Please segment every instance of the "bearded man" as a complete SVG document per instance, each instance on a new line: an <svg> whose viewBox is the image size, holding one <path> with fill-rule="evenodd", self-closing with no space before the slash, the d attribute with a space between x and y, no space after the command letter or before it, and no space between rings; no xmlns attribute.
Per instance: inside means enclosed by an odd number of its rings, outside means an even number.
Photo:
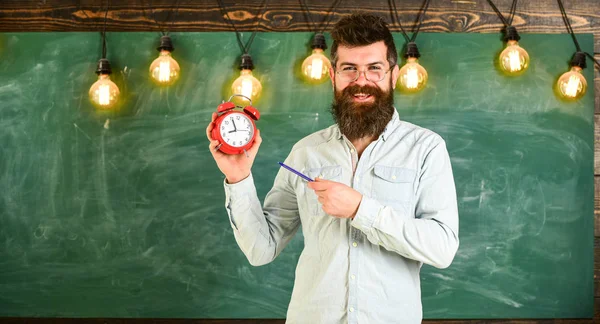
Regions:
<svg viewBox="0 0 600 324"><path fill-rule="evenodd" d="M458 214L455 188L450 161L444 140L434 132L401 120L393 104L393 92L399 72L396 49L392 35L382 18L366 14L355 14L341 19L331 32L333 38L331 79L335 95L331 110L336 124L308 136L295 144L285 162L316 180L309 182L281 168L262 206L257 195L250 169L262 141L259 133L247 159L246 155L227 155L215 150L219 142L211 138L212 123L206 128L210 151L225 177L226 208L237 243L252 265L258 266L274 261L302 225L305 245L298 262L293 292L287 314L287 323L421 323L422 317L420 270L424 263L443 269L450 265L458 248Z"/></svg>

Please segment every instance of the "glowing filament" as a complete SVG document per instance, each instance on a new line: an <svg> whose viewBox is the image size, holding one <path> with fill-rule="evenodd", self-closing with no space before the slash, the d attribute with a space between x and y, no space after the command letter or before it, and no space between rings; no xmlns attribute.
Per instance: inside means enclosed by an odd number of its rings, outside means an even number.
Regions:
<svg viewBox="0 0 600 324"><path fill-rule="evenodd" d="M317 57L312 60L312 64L309 68L310 70L310 77L313 79L319 79L322 77L323 73L323 60Z"/></svg>
<svg viewBox="0 0 600 324"><path fill-rule="evenodd" d="M168 82L170 79L170 65L169 61L162 61L161 63L160 61L159 74L159 81L162 82Z"/></svg>
<svg viewBox="0 0 600 324"><path fill-rule="evenodd" d="M522 60L520 55L518 51L514 50L508 53L509 63L509 67L510 71L520 71L522 68Z"/></svg>
<svg viewBox="0 0 600 324"><path fill-rule="evenodd" d="M246 96L246 97L250 98L254 97L252 95L253 86L252 85L252 80L247 79L243 79L245 80L242 80L242 85L241 89L242 95Z"/></svg>
<svg viewBox="0 0 600 324"><path fill-rule="evenodd" d="M104 84L106 85L100 85L98 91L98 100L99 104L104 106L109 105L110 101L110 89L109 85Z"/></svg>
<svg viewBox="0 0 600 324"><path fill-rule="evenodd" d="M581 88L581 83L580 78L574 75L568 79L568 82L565 89L565 95L569 97L574 97L577 95Z"/></svg>
<svg viewBox="0 0 600 324"><path fill-rule="evenodd" d="M413 68L409 68L406 73L406 87L410 89L416 89L419 83L419 77L417 69Z"/></svg>

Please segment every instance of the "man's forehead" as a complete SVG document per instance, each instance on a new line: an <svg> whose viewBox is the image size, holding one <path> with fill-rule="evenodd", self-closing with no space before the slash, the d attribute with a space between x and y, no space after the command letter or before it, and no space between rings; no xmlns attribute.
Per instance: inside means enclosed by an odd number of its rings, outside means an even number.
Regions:
<svg viewBox="0 0 600 324"><path fill-rule="evenodd" d="M337 50L338 62L352 63L357 64L367 64L371 63L376 62L386 61L387 53L387 48L382 40L378 42L364 46L359 46L351 47L340 45Z"/></svg>

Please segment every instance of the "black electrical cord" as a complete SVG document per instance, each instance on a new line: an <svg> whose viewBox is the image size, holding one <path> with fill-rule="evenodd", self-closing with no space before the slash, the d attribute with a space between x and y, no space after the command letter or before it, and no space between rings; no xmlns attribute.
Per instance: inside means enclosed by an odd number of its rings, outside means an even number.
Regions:
<svg viewBox="0 0 600 324"><path fill-rule="evenodd" d="M577 55L577 53L583 53L591 59L595 64L598 69L600 69L600 63L595 59L593 55L587 52L582 51L571 25L565 9L563 4L561 0L557 0L561 13L564 22L567 29L573 40L574 44L576 48L576 54L574 60L572 60L571 65L576 65L585 68L585 56L581 55Z"/></svg>
<svg viewBox="0 0 600 324"><path fill-rule="evenodd" d="M422 25L423 20L426 12L429 6L430 2L430 0L425 0L424 6L419 16L419 22L415 31L412 36L411 41L411 42L415 42L417 35Z"/></svg>
<svg viewBox="0 0 600 324"><path fill-rule="evenodd" d="M154 12L152 8L152 2L150 1L148 6L150 9L150 15L158 27L159 30L161 30L159 33L160 36L163 36L162 29L160 26L160 25L156 19L155 20ZM146 12L146 5L144 0L140 0L143 13L144 17L146 17L148 16ZM151 26L148 27L151 28Z"/></svg>
<svg viewBox="0 0 600 324"><path fill-rule="evenodd" d="M84 12L83 13L87 19L91 19L87 13L85 9L83 9L81 4L81 0L78 0L77 8L77 12L78 11Z"/></svg>
<svg viewBox="0 0 600 324"><path fill-rule="evenodd" d="M107 2L107 6L104 19L103 29L101 33L102 39L102 54L101 58L104 59L106 58L106 50L107 52L106 43L106 33L107 17L110 5L110 0Z"/></svg>
<svg viewBox="0 0 600 324"><path fill-rule="evenodd" d="M413 32L412 37L408 36L401 23L398 15L398 11L394 0L390 0L389 2L393 8L396 20L407 43L407 49L404 55L407 58L420 58L420 53L417 46L415 42L417 36L420 30L424 17L429 6L430 0L424 0L424 2L417 21L418 21L417 25Z"/></svg>
<svg viewBox="0 0 600 324"><path fill-rule="evenodd" d="M314 21L305 0L300 0L300 3L304 10L306 10L307 15L309 20L309 26L312 25L312 31L316 33L318 31L318 27L316 23Z"/></svg>
<svg viewBox="0 0 600 324"><path fill-rule="evenodd" d="M308 6L305 0L300 0L301 5L306 12L309 20L309 27L311 23L313 26L313 32L315 32L313 39L312 46L310 46L314 49L319 48L323 50L327 49L327 45L323 34L328 27L334 12L341 1L342 0L335 0L329 10L327 15L321 23L322 27L320 30L318 25L314 21Z"/></svg>
<svg viewBox="0 0 600 324"><path fill-rule="evenodd" d="M228 11L226 11L222 0L217 0L219 4L220 9L227 18L229 22L235 31L238 44L243 55L248 53L254 39L257 31L260 24L260 21L264 13L264 8L265 10L267 4L267 0L263 0L262 8L259 10L260 16L258 13L255 17L256 22L256 26L251 36L245 46L241 39L241 34L238 30L233 21L229 15Z"/></svg>
<svg viewBox="0 0 600 324"><path fill-rule="evenodd" d="M109 62L106 58L107 47L106 44L106 33L107 17L110 6L110 0L107 3L106 11L105 13L103 27L101 32L102 46L101 58L98 62L96 70L96 74L100 75L101 74L111 74L111 67ZM101 6L102 8L102 3Z"/></svg>
<svg viewBox="0 0 600 324"><path fill-rule="evenodd" d="M168 36L170 31L170 29L172 29L176 20L175 17L176 19L179 9L180 5L180 1L178 0L176 2L173 19L171 20L171 16L172 10L170 11L167 17L167 22L170 21L172 22L170 28L166 31L165 35Z"/></svg>
<svg viewBox="0 0 600 324"><path fill-rule="evenodd" d="M401 30L401 32L404 37L406 41L406 42L410 42L410 38L409 38L400 21L398 17L397 10L395 2L395 0L388 0L388 2L392 11L392 19L394 22L394 19L399 26Z"/></svg>
<svg viewBox="0 0 600 324"><path fill-rule="evenodd" d="M325 24L322 28L320 32L321 33L323 33L328 29L329 25L330 24L338 6L338 5L343 1L339 0L333 3L329 10L328 16L325 19ZM308 11L308 6L306 6L306 10Z"/></svg>
<svg viewBox="0 0 600 324"><path fill-rule="evenodd" d="M513 20L515 15L516 10L517 0L514 0L512 3L510 11L510 17L508 21L508 25L512 25Z"/></svg>
<svg viewBox="0 0 600 324"><path fill-rule="evenodd" d="M516 10L517 0L513 0L510 10L508 19L506 19L491 0L486 0L489 4L503 23L505 27L503 31L505 35L504 36L504 41L519 41L520 37L516 29L512 24L515 14Z"/></svg>
<svg viewBox="0 0 600 324"><path fill-rule="evenodd" d="M596 67L600 70L600 62L594 58L594 56L587 52L584 53L594 62L594 63Z"/></svg>
<svg viewBox="0 0 600 324"><path fill-rule="evenodd" d="M576 48L577 52L581 52L581 49L579 44L575 36L571 25L561 0L558 0L558 4L560 9L562 18L568 31L572 38Z"/></svg>
<svg viewBox="0 0 600 324"><path fill-rule="evenodd" d="M419 15L418 19L418 23L413 33L412 37L409 37L402 25L398 15L398 11L394 0L389 0L393 10L396 22L399 26L404 37L406 41L410 43L414 43L421 27L423 20L430 3L430 0L425 0Z"/></svg>
<svg viewBox="0 0 600 324"><path fill-rule="evenodd" d="M513 20L516 10L516 8L517 0L513 0L510 11L510 16L508 20L505 18L492 1L493 0L487 0L487 1L500 19L506 27L508 27L512 25Z"/></svg>
<svg viewBox="0 0 600 324"><path fill-rule="evenodd" d="M160 30L162 36L168 36L169 34L169 29L171 29L174 25L175 19L171 20L171 15L174 11L175 12L175 16L173 17L176 17L179 9L180 4L180 0L177 0L175 4L175 9L170 10L165 21L164 21L166 25L169 22L171 22L171 27L165 31L164 29L161 25L156 18L156 10L154 10L152 5L152 1L149 2L150 9L151 11L151 15L154 21ZM145 16L145 10L143 7L144 13Z"/></svg>

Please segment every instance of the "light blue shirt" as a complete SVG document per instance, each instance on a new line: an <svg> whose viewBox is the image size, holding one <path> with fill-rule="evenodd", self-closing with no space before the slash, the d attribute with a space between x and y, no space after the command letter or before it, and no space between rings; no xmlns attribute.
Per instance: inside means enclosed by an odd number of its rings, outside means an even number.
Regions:
<svg viewBox="0 0 600 324"><path fill-rule="evenodd" d="M315 194L300 177L281 167L262 207L251 176L235 184L225 184L226 207L237 243L252 265L258 266L274 261L302 225L305 246L299 258L291 301L287 313L287 323L421 323L422 317L420 270L423 263L439 268L449 267L459 246L458 231L458 214L455 188L449 156L443 139L434 132L400 120L396 111L384 132L366 148L359 159L354 147L335 125L305 137L294 146L285 163L312 178L319 177L348 185L361 193L363 197L354 219L341 219L325 214Z"/></svg>

